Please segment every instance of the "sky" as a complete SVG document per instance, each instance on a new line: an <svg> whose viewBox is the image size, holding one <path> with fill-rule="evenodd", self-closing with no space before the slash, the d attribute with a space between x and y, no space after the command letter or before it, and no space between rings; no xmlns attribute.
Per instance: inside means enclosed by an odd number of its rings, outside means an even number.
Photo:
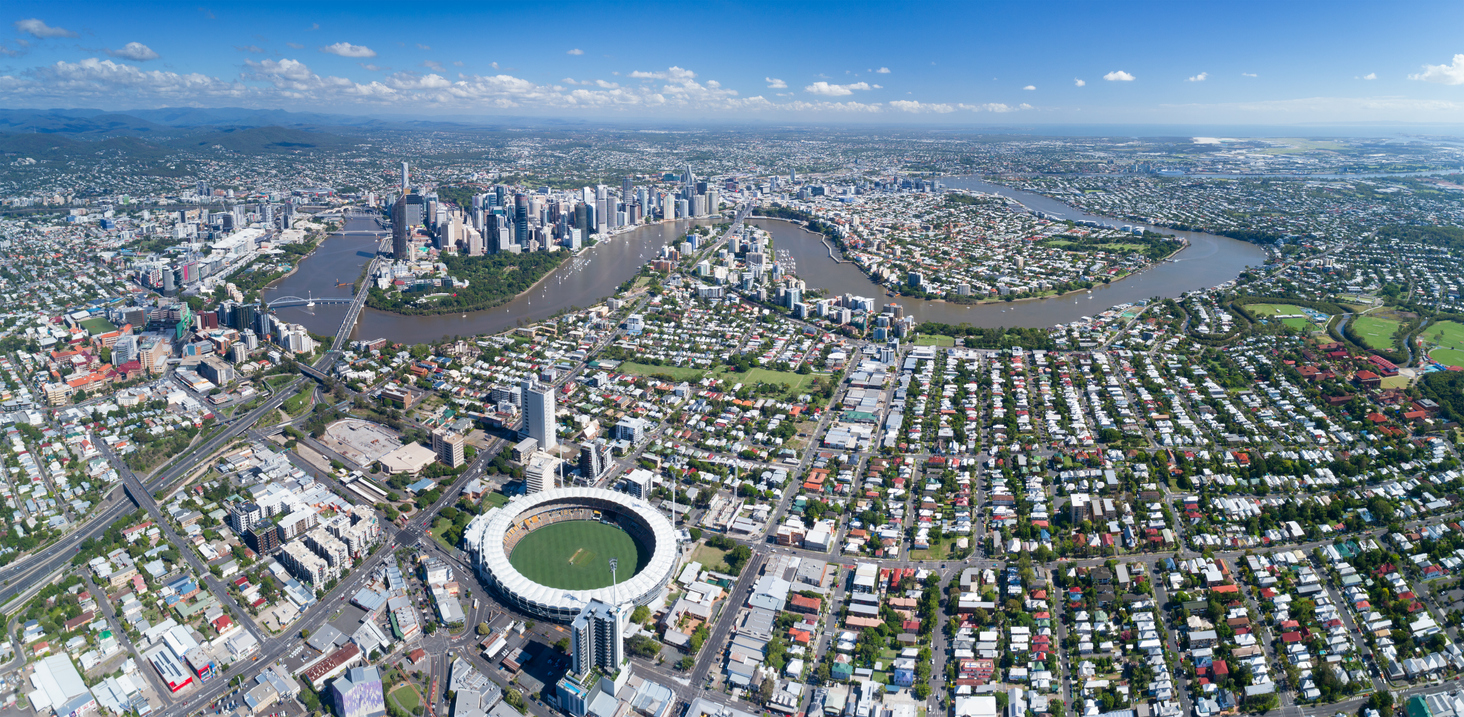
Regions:
<svg viewBox="0 0 1464 717"><path fill-rule="evenodd" d="M823 2L729 3L319 2L190 3L12 2L0 6L0 107L13 108L248 107L380 116L531 116L640 121L933 123L942 125L1139 124L1187 125L1464 124L1464 2L1119 2Z"/></svg>

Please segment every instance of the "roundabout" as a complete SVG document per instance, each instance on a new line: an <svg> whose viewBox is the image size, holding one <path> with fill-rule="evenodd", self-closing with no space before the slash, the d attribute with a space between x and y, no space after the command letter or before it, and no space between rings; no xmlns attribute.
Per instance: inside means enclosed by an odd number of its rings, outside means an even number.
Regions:
<svg viewBox="0 0 1464 717"><path fill-rule="evenodd" d="M614 604L649 604L672 578L678 552L672 523L649 503L622 493L599 488L571 487L522 496L473 519L465 531L464 543L480 578L507 602L523 612L551 621L568 623L591 598ZM610 567L612 558L619 565L613 578Z"/></svg>

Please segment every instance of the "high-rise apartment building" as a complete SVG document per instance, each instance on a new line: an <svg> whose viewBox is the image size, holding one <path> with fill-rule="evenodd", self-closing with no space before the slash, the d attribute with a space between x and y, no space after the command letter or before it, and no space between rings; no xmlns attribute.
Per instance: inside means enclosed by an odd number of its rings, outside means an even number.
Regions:
<svg viewBox="0 0 1464 717"><path fill-rule="evenodd" d="M525 493L531 495L558 488L562 461L547 453L538 450L529 456L525 472Z"/></svg>
<svg viewBox="0 0 1464 717"><path fill-rule="evenodd" d="M432 433L433 449L439 461L448 466L455 468L463 464L465 457L465 441L462 435L441 430Z"/></svg>
<svg viewBox="0 0 1464 717"><path fill-rule="evenodd" d="M602 439L582 445L578 465L581 475L585 480L593 482L603 475L609 466L610 458L610 447Z"/></svg>
<svg viewBox="0 0 1464 717"><path fill-rule="evenodd" d="M553 387L541 384L536 380L531 379L523 384L524 417L525 416L523 433L528 437L534 438L541 449L550 450L557 445L556 407Z"/></svg>
<svg viewBox="0 0 1464 717"><path fill-rule="evenodd" d="M625 662L623 640L627 615L623 606L612 605L592 598L571 624L571 632L573 671L578 675L586 675L595 667L607 674L619 673Z"/></svg>

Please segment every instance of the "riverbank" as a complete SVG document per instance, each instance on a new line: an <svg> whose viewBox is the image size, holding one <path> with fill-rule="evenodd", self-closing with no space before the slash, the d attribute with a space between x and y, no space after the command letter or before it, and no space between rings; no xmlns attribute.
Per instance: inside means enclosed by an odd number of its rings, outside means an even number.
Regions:
<svg viewBox="0 0 1464 717"><path fill-rule="evenodd" d="M835 247L826 234L810 229L807 221L776 216L754 215L752 219L768 220L786 223L818 237L828 256L836 264L848 264L858 269L875 286L880 288L887 298L894 298L960 307L977 307L997 305L1008 305L1055 300L1082 294L1092 295L1095 289L1133 278L1171 260L1190 246L1189 238L1176 235L1166 235L1180 242L1180 246L1167 255L1149 262L1137 269L1112 277L1107 281L1097 281L1088 286L1057 293L1049 293L1008 299L1003 297L977 299L972 301L953 300L942 296L929 297L908 294L903 285L890 286L886 284L861 262L851 259L846 261L835 253ZM1018 200L1010 197L1003 197L1026 210L1032 211ZM892 291L895 297L889 296Z"/></svg>
<svg viewBox="0 0 1464 717"><path fill-rule="evenodd" d="M1132 305L1157 297L1174 298L1190 291L1206 289L1236 278L1242 271L1265 260L1265 253L1255 245L1208 234L1176 232L1176 238L1188 243L1174 254L1142 271L1091 289L1092 301L1072 302L1073 291L1060 296L1031 297L1008 302L1003 299L973 304L901 296L898 300L905 313L918 321L986 328L1010 327L1045 328L1081 320L1084 316L1097 315L1117 305ZM783 217L750 217L749 223L771 233L777 246L796 262L798 277L814 288L866 296L884 296L890 288L875 282L851 260L839 264L831 260L822 237ZM1084 214L1046 198L976 181L964 188L995 194L1050 213L1065 213L1075 218L1104 219ZM956 177L952 183L965 181Z"/></svg>
<svg viewBox="0 0 1464 717"><path fill-rule="evenodd" d="M455 290L445 296L449 299L466 299L469 303L453 303L444 305L445 301L436 301L423 305L418 298L407 304L402 298L410 295L406 292L393 292L374 288L370 289L366 305L376 311L404 316L433 316L474 313L493 310L532 292L575 255L569 252L557 250L553 252L503 253L472 257L449 255L440 258L446 266L446 275L467 282L465 287L441 287ZM518 279L526 280L535 274L530 284L516 291L512 290Z"/></svg>

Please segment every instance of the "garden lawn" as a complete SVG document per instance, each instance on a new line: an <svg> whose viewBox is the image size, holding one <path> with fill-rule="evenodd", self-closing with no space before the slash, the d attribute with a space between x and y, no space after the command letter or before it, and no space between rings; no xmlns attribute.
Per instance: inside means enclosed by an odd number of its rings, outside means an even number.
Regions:
<svg viewBox="0 0 1464 717"><path fill-rule="evenodd" d="M404 684L390 691L390 697L402 709L408 714L412 714L421 704L421 700L419 695L415 686L408 684Z"/></svg>

